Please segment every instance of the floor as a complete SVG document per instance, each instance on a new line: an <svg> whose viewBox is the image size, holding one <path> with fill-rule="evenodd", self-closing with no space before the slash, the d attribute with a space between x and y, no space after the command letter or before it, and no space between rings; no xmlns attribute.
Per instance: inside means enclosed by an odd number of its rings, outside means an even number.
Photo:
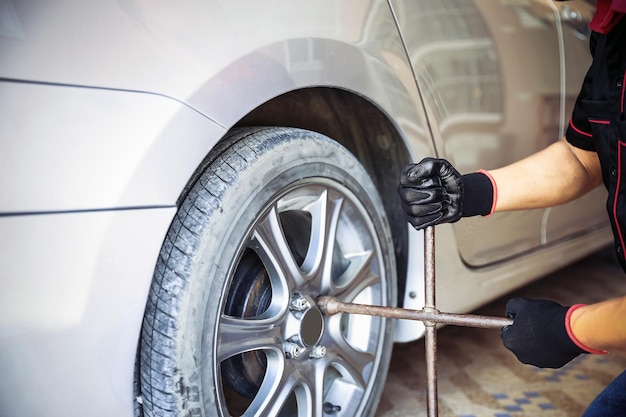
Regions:
<svg viewBox="0 0 626 417"><path fill-rule="evenodd" d="M519 363L511 352L503 347L498 330L447 326L438 331L438 363L439 417L578 417L597 394L616 376L626 368L626 356L611 354L605 356L595 355L582 355L561 369L541 369ZM577 303L590 303L621 295L626 295L626 277L613 257L610 249L606 249L510 294L474 312L478 314L502 316L506 301L513 296L550 299L566 305ZM395 345L390 370L376 417L426 417L426 395L424 353L424 341Z"/></svg>

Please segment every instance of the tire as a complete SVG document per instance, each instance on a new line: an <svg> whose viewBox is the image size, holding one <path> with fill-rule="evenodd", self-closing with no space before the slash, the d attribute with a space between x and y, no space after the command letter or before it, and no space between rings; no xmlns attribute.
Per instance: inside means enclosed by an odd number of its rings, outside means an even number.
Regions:
<svg viewBox="0 0 626 417"><path fill-rule="evenodd" d="M141 399L145 416L319 416L332 413L343 416L373 416L381 394L391 356L393 322L375 317L339 315L324 318L315 305L318 295L332 295L341 300L393 306L395 299L396 268L390 230L379 198L370 178L353 155L331 139L313 132L288 128L256 128L235 131L226 138L186 196L167 234L155 270L144 319L140 345Z"/></svg>

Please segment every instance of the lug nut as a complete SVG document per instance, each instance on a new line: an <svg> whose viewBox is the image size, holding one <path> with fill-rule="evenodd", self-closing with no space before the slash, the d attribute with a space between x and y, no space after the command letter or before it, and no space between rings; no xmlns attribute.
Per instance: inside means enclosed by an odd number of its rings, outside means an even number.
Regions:
<svg viewBox="0 0 626 417"><path fill-rule="evenodd" d="M287 358L297 358L302 353L304 349L299 345L295 343L291 342L285 342L283 345L283 349Z"/></svg>
<svg viewBox="0 0 626 417"><path fill-rule="evenodd" d="M311 306L308 300L300 294L296 293L292 295L290 302L290 307L289 305L290 310L300 312L309 309Z"/></svg>
<svg viewBox="0 0 626 417"><path fill-rule="evenodd" d="M325 356L327 350L325 346L321 345L316 345L318 346L313 347L309 355L310 359L317 359L321 358Z"/></svg>

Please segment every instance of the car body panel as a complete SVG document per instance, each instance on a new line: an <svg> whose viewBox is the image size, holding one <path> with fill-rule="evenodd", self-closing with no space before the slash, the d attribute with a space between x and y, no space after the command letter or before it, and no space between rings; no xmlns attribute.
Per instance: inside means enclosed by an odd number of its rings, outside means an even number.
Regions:
<svg viewBox="0 0 626 417"><path fill-rule="evenodd" d="M133 371L138 337L155 261L163 239L176 208L161 209L108 211L0 217L0 261L3 289L0 294L0 414L4 416L75 416L87 414L94 416L132 416Z"/></svg>
<svg viewBox="0 0 626 417"><path fill-rule="evenodd" d="M466 32L453 32L454 43L431 37L446 31L422 31L437 20L419 18L439 7L440 1L368 0L306 2L276 1L191 1L184 2L129 0L71 1L0 1L4 17L0 26L0 276L3 290L0 294L0 416L132 416L132 374L143 311L158 252L187 183L224 133L274 98L306 89L335 89L366 101L388 120L401 142L386 144L407 150L406 162L436 155L450 158L463 172L514 161L557 139L553 134L562 133L566 112L582 72L578 70L562 84L559 62L559 15L549 1L509 2L469 1L460 7L482 26L479 39L457 39ZM611 242L600 201L589 200L563 208L497 215L489 219L467 219L437 228L438 302L443 311L466 311ZM429 80L434 50L449 53L457 64L469 57L476 66L484 56L492 60L490 66L469 68L476 80L495 80L519 94L489 103L486 111L442 117L439 106L450 104ZM534 60L521 70L525 83L513 84L507 72L515 69L517 43L499 39L523 30L536 11L544 16L541 40L548 36L545 69ZM408 260L404 306L418 308L423 304L422 233L410 229L408 241L400 249ZM524 139L522 129L541 120L539 98L560 121L538 126L531 141ZM422 335L419 322L400 322L398 341L414 340ZM579 40L563 35L567 66L584 53ZM457 109L480 103L467 87ZM523 57L535 57L527 41ZM445 20L450 29L461 20ZM523 101L524 115L514 109ZM502 27L502 15L511 23ZM573 0L572 9L583 3Z"/></svg>
<svg viewBox="0 0 626 417"><path fill-rule="evenodd" d="M6 119L0 126L0 191L3 197L0 201L0 213L31 213L156 206L173 206L192 173L225 130L189 107L159 95L88 88L66 87L28 83L0 82L0 111Z"/></svg>
<svg viewBox="0 0 626 417"><path fill-rule="evenodd" d="M23 28L23 34L0 38L4 58L0 63L0 77L41 82L156 93L183 101L223 126L231 126L243 115L275 96L301 87L330 86L354 91L373 100L390 112L408 116L413 123L421 121L415 114L420 108L406 108L407 103L414 107L419 101L415 83L387 3L383 0L334 2L330 0L301 4L280 0L262 2L190 1L183 7L172 2L104 1L78 7L75 1L67 0L60 2L11 2L16 26ZM388 88L393 81L410 99L398 100L398 91ZM281 25L271 25L270 21L280 21Z"/></svg>

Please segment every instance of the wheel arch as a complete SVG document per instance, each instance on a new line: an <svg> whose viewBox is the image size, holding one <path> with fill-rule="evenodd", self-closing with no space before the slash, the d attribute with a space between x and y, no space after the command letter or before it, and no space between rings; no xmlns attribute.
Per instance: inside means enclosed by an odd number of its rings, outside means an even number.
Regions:
<svg viewBox="0 0 626 417"><path fill-rule="evenodd" d="M385 112L365 98L355 93L344 89L325 87L314 87L294 90L271 99L251 111L239 120L232 128L255 126L277 126L301 128L321 133L335 140L349 150L362 164L372 179L379 193L392 230L398 272L398 304L402 303L407 273L408 234L405 217L396 194L397 179L402 166L410 161L410 151L398 129ZM182 192L178 202L180 204L187 192L208 164L220 152L217 144L198 168Z"/></svg>

